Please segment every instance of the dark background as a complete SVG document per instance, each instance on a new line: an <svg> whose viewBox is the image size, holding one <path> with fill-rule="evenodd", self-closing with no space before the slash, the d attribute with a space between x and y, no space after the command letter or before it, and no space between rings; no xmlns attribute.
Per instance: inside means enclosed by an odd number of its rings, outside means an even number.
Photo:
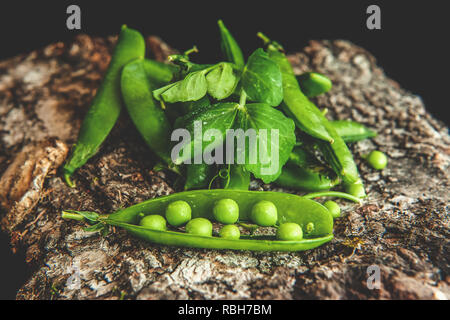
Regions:
<svg viewBox="0 0 450 320"><path fill-rule="evenodd" d="M255 35L257 31L262 31L282 44L290 52L301 50L310 39L347 39L373 53L379 64L391 78L399 82L401 86L422 97L428 110L437 118L449 123L448 115L445 111L447 106L447 92L448 50L444 45L448 40L448 13L443 1L422 1L418 3L409 1L365 1L361 0L325 1L304 0L288 1L258 1L240 0L178 1L172 0L161 3L154 1L25 1L3 2L0 11L0 60L21 53L25 53L57 41L69 41L78 33L102 36L118 33L123 23L140 30L144 35L156 34L175 48L182 50L190 48L195 44L201 49L194 59L203 63L212 62L220 57L219 37L216 20L222 18L247 55L262 44ZM17 290L31 274L33 268L25 267L23 251L13 256L7 246L8 238L2 233L0 237L0 298L14 298ZM66 9L69 4L78 4L81 8L81 31L71 31L66 28ZM367 30L366 25L366 9L372 3L381 7L381 30Z"/></svg>

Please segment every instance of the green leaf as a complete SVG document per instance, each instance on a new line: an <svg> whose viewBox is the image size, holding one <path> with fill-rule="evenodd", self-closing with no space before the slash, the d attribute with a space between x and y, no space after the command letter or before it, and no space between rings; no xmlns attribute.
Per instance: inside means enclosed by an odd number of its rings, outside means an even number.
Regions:
<svg viewBox="0 0 450 320"><path fill-rule="evenodd" d="M176 82L175 82L162 87L152 91L154 98L159 101L163 101L162 100L161 94L168 90L170 88L176 85L178 83Z"/></svg>
<svg viewBox="0 0 450 320"><path fill-rule="evenodd" d="M205 75L208 69L194 72L188 74L185 79L182 80L153 91L155 99L169 103L192 101L198 100L202 98L207 92L207 83Z"/></svg>
<svg viewBox="0 0 450 320"><path fill-rule="evenodd" d="M174 161L174 163L179 164L188 159L193 158L203 152L207 146L211 149L222 144L225 138L227 129L229 129L233 126L239 105L236 103L217 103L217 104L201 107L194 110L182 118L178 123L190 133L191 140L186 148L191 150L190 155L188 154L179 155ZM195 142L200 140L208 129L215 129L221 136L217 139L212 138L213 141L208 141L202 138L201 149L194 147ZM198 130L201 134L201 137L196 131L197 135L193 132ZM200 132L198 125L201 124L201 130Z"/></svg>
<svg viewBox="0 0 450 320"><path fill-rule="evenodd" d="M102 230L105 226L104 223L100 222L98 223L88 227L83 228L84 231L90 232L94 232Z"/></svg>
<svg viewBox="0 0 450 320"><path fill-rule="evenodd" d="M249 57L248 62L244 69L242 76L242 86L248 96L249 100L257 102L265 103L271 106L277 106L283 101L282 74L276 62L272 61L263 49L259 48Z"/></svg>
<svg viewBox="0 0 450 320"><path fill-rule="evenodd" d="M243 108L239 110L238 121L237 125L245 131L251 128L255 130L257 134L257 143L253 144L247 144L246 149L245 162L245 168L249 171L253 173L256 178L261 178L265 183L269 183L277 179L281 172L282 167L287 161L296 142L295 129L295 125L292 119L288 118L280 111L271 107L266 104L259 103L257 104L248 104ZM252 153L257 155L257 163L250 163ZM261 159L261 155L266 155L267 159ZM264 136L262 129L266 129L266 133ZM278 134L278 142L276 138L276 129Z"/></svg>
<svg viewBox="0 0 450 320"><path fill-rule="evenodd" d="M225 26L222 20L218 20L218 25L220 30L221 38L221 49L228 61L233 62L241 71L245 64L245 63L243 54L238 44L227 28Z"/></svg>
<svg viewBox="0 0 450 320"><path fill-rule="evenodd" d="M207 90L210 95L217 100L221 100L226 98L232 94L238 82L238 77L234 73L232 63L220 63L218 67L209 72L206 77L208 89Z"/></svg>

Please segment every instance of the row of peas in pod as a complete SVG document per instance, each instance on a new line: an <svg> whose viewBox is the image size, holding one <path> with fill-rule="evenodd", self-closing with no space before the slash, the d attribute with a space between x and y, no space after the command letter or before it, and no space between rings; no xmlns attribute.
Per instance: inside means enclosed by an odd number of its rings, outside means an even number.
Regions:
<svg viewBox="0 0 450 320"><path fill-rule="evenodd" d="M167 207L165 213L165 217L157 214L149 215L141 215L140 225L149 229L163 231L167 231L167 223L173 227L180 227L185 225L186 233L201 236L212 237L213 226L210 220L201 217L192 219L192 210L189 204L181 199L170 203ZM276 238L279 240L301 240L303 236L302 228L296 223L288 222L275 226L278 219L277 208L272 201L262 200L254 204L251 211L250 218L252 222L261 227L277 227ZM226 198L217 201L212 209L213 215L216 222L223 224L219 232L219 237L227 239L240 239L240 229L236 224L239 218L239 205L232 199ZM336 206L329 206L330 202L336 205L332 200L324 204L335 217L336 217ZM337 209L340 213L339 207Z"/></svg>

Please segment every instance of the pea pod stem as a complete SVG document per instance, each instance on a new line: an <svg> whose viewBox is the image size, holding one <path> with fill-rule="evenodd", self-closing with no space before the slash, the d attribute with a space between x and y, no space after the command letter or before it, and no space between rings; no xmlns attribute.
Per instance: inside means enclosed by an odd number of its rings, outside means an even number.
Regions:
<svg viewBox="0 0 450 320"><path fill-rule="evenodd" d="M80 221L84 221L84 217L81 215L77 213L70 212L64 211L62 211L61 217L64 219L70 219Z"/></svg>
<svg viewBox="0 0 450 320"><path fill-rule="evenodd" d="M346 199L357 203L361 203L361 199L347 193L335 191L325 191L321 192L318 192L310 193L301 197L308 199L312 199L320 197L336 197Z"/></svg>

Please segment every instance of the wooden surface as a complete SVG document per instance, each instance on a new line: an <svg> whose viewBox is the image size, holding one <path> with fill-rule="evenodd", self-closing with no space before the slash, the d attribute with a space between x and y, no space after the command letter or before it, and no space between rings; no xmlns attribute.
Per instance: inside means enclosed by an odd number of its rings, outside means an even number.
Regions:
<svg viewBox="0 0 450 320"><path fill-rule="evenodd" d="M335 240L319 248L301 253L269 253L197 250L155 246L133 238L119 229L105 237L82 230L83 225L74 221L64 221L59 217L62 209L74 209L108 212L151 198L174 192L174 177L168 172L152 172L155 160L124 113L99 153L74 176L78 187L72 190L64 184L58 171L75 139L84 115L106 69L115 38L101 39L81 35L71 43L55 43L43 49L0 62L0 179L1 226L11 237L11 247L26 247L26 259L36 270L16 295L18 299L201 299L444 299L450 298L449 275L449 170L450 154L448 128L428 114L420 98L402 89L398 83L386 77L370 53L346 41L313 41L300 53L289 55L297 73L316 70L330 77L334 85L332 91L314 100L320 108L329 108L329 119L354 119L378 131L378 137L351 146L369 195L362 205L341 201L344 216L335 222ZM388 168L380 172L370 169L361 159L361 155L378 148L389 156ZM380 288L371 290L367 286L367 268L372 265L380 267ZM156 57L162 60L171 49L154 37L147 40ZM80 286L68 280L74 271L79 266ZM271 186L254 181L251 189L270 190Z"/></svg>

